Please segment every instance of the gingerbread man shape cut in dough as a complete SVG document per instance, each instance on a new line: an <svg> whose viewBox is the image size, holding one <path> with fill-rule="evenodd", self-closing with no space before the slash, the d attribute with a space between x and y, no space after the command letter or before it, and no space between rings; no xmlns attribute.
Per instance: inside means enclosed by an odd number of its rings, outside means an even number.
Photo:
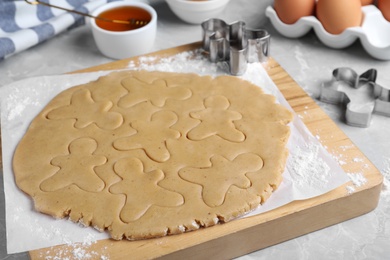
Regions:
<svg viewBox="0 0 390 260"><path fill-rule="evenodd" d="M41 190L46 191L55 191L73 184L77 186L81 189L90 192L99 192L103 190L105 186L104 181L94 172L94 167L105 164L107 160L105 156L93 154L97 148L97 143L94 139L88 138L81 138L79 139L73 140L69 146L69 155L57 156L51 160L51 164L60 168L55 174L42 182L40 186Z"/></svg>
<svg viewBox="0 0 390 260"><path fill-rule="evenodd" d="M150 121L144 121L138 120L131 123L131 125L137 132L137 133L128 137L120 138L114 142L114 147L119 150L143 149L148 156L148 157L157 162L165 162L170 158L170 154L166 146L166 140L171 139L178 139L180 136L180 132L172 129L170 127L177 122L178 118L174 112L168 111L158 111L152 115ZM157 132L156 129L160 129Z"/></svg>
<svg viewBox="0 0 390 260"><path fill-rule="evenodd" d="M248 153L239 155L232 161L229 160L219 155L211 156L211 166L206 168L192 168L188 167L178 171L181 178L187 181L201 185L203 189L202 192L203 199L206 204L211 207L216 207L223 204L228 189L233 185L243 189L248 189L251 185L251 181L245 174L259 170L263 167L263 160L257 155Z"/></svg>
<svg viewBox="0 0 390 260"><path fill-rule="evenodd" d="M53 110L48 113L47 118L51 120L72 119L76 120L74 127L79 129L84 128L94 123L100 128L110 130L116 129L123 124L123 118L121 114L116 112L109 112L113 105L111 101L104 101L96 102L92 99L91 92L87 89L82 89L73 93L69 106L64 106Z"/></svg>
<svg viewBox="0 0 390 260"><path fill-rule="evenodd" d="M159 107L163 107L167 99L184 100L190 97L192 93L189 89L183 88L169 87L165 80L156 80L150 84L139 80L133 77L129 77L125 79L120 83L130 92L120 99L118 103L119 107L128 108L142 102L149 101L155 106Z"/></svg>
<svg viewBox="0 0 390 260"><path fill-rule="evenodd" d="M230 105L229 101L226 97L219 95L206 98L204 102L206 109L199 111L189 113L192 118L197 119L201 121L199 125L192 129L188 134L188 138L191 140L198 141L214 135L217 135L226 140L233 142L243 142L246 137L241 131L237 130L233 122L242 118L242 116L239 112L233 111L228 110Z"/></svg>
<svg viewBox="0 0 390 260"><path fill-rule="evenodd" d="M174 207L182 205L184 202L183 196L178 193L165 189L159 186L159 182L164 179L164 173L159 169L148 172L144 172L144 167L142 161L136 158L125 158L118 161L114 166L114 170L123 180L115 184L110 187L110 192L114 194L126 194L126 202L121 212L120 217L123 222L128 223L136 220L142 217L150 207L154 205L164 207Z"/></svg>

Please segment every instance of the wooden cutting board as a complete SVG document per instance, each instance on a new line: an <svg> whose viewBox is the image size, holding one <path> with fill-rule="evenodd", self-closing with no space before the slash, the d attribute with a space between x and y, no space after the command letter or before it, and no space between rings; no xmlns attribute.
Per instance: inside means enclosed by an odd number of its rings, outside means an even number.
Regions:
<svg viewBox="0 0 390 260"><path fill-rule="evenodd" d="M37 250L30 252L31 259L53 259L57 257L74 259L78 252L92 257L91 259L133 259L167 258L172 259L225 259L239 256L303 235L366 213L374 209L377 205L382 184L382 176L376 168L307 94L296 83L278 63L271 58L265 66L268 73L297 114L304 122L312 133L320 138L322 143L332 155L343 159L347 163L340 166L348 173L362 173L367 180L366 184L349 193L345 187L354 185L349 183L321 196L302 201L296 201L274 210L255 216L188 233L155 239L139 241L115 241L110 239L98 241L90 245L67 245ZM103 70L109 70L126 68L131 60L137 64L139 58L131 58L93 67L76 73ZM150 54L149 56L167 57L182 52L196 49L200 47L200 43L194 43Z"/></svg>

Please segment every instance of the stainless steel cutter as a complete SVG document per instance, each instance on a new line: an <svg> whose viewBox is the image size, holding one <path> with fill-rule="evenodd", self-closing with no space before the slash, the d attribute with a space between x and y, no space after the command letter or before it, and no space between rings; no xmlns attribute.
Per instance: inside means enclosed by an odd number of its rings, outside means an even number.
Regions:
<svg viewBox="0 0 390 260"><path fill-rule="evenodd" d="M209 58L211 62L228 62L231 75L241 75L245 73L247 65L247 63L259 62L263 62L267 60L269 53L270 35L265 29L246 29L245 22L239 21L229 24L220 19L213 18L205 21L201 24L203 32L202 39L202 44L203 50L209 54Z"/></svg>
<svg viewBox="0 0 390 260"><path fill-rule="evenodd" d="M345 104L346 106L345 120L348 125L360 127L368 127L371 122L372 114L375 113L385 116L390 116L390 90L376 83L377 73L376 69L370 69L359 76L352 68L342 67L334 70L332 76L332 80L322 84L321 89L320 97L319 99L324 102L336 104Z"/></svg>

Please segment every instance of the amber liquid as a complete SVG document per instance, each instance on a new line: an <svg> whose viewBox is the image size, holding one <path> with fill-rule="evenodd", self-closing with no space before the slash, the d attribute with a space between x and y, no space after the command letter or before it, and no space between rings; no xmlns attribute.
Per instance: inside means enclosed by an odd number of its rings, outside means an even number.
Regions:
<svg viewBox="0 0 390 260"><path fill-rule="evenodd" d="M127 24L116 23L99 19L96 19L96 23L100 28L111 31L125 31L137 29L144 26L151 21L151 16L149 12L143 9L138 7L128 6L124 6L106 10L97 16L100 17L112 20L134 21L133 23Z"/></svg>

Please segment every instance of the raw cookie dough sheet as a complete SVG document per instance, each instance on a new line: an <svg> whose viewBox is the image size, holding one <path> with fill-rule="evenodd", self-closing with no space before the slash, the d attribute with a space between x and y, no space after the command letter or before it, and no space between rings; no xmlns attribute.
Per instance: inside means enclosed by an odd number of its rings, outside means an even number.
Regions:
<svg viewBox="0 0 390 260"><path fill-rule="evenodd" d="M288 153L285 147L290 133L288 125L293 117L289 110L275 101L275 97L265 93L257 86L237 77L227 76L202 76L192 73L180 73L129 70L111 73L92 82L74 87L62 92L52 100L33 121L15 151L13 162L13 170L18 187L32 197L37 211L60 218L69 216L71 220L103 231L107 230L114 239L140 240L188 232L226 222L243 215L264 203L281 182Z"/></svg>
<svg viewBox="0 0 390 260"><path fill-rule="evenodd" d="M8 247L9 253L31 250L65 243L82 242L86 240L94 240L108 238L107 233L100 233L90 228L84 229L72 223L62 220L55 220L43 214L34 211L31 200L15 186L11 165L13 152L18 142L25 132L31 121L54 96L63 90L75 85L86 83L108 73L108 72L93 73L44 77L29 79L4 87L1 91L3 153L4 169L4 180L6 200ZM258 214L286 204L294 200L306 199L323 194L347 182L349 178L313 136L309 132L299 118L295 117L291 127L291 136L288 145L290 153L283 181L278 189L265 204L248 215ZM255 64L248 68L247 73L242 77L262 87L266 92L274 94L280 103L289 108L288 104L260 64ZM196 66L189 61L186 68L178 72L193 72L203 74L199 70L199 60L195 60ZM150 70L160 70L169 69L176 64L174 58L167 63L162 62L160 68L156 65L151 66ZM217 69L205 61L201 66L206 75L210 70L214 75L222 73ZM315 174L310 177L300 175L319 166L326 173L323 175L318 171L311 171ZM305 160L309 155L316 162L308 165ZM142 68L148 70L148 65ZM180 59L176 63L183 63ZM208 70L207 66L211 66Z"/></svg>

